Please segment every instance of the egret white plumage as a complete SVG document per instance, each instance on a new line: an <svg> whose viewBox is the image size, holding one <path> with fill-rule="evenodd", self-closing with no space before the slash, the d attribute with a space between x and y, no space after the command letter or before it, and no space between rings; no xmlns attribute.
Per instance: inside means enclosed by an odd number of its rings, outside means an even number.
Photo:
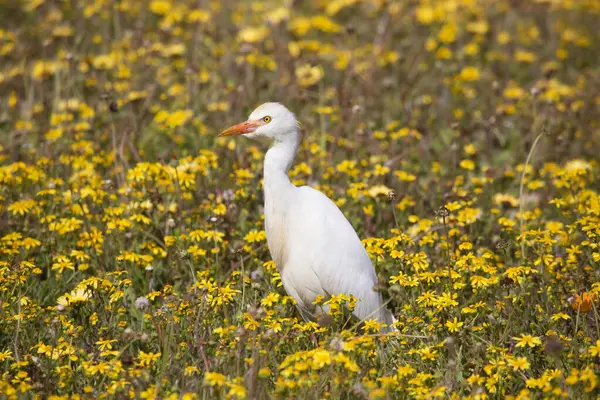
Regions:
<svg viewBox="0 0 600 400"><path fill-rule="evenodd" d="M374 290L378 278L371 261L356 232L340 210L331 200L319 191L307 186L297 187L290 182L288 172L296 155L301 137L299 125L294 114L280 103L265 103L254 110L246 121L233 126L220 133L219 136L244 135L251 138L266 137L272 142L264 160L264 205L265 227L270 253L280 273L283 285L287 293L296 300L298 308L305 319L315 319L318 313L313 304L318 296L352 294L357 300L353 314L360 320L375 319L388 325L392 324L395 320L392 314L385 306L380 293Z"/></svg>

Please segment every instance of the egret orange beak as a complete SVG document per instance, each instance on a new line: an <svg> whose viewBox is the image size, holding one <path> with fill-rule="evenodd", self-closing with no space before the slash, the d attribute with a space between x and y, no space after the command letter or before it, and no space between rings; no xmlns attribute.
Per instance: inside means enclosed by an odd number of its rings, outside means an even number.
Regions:
<svg viewBox="0 0 600 400"><path fill-rule="evenodd" d="M217 137L222 137L236 135L241 135L251 133L257 130L261 125L258 121L246 121L230 127L220 133Z"/></svg>

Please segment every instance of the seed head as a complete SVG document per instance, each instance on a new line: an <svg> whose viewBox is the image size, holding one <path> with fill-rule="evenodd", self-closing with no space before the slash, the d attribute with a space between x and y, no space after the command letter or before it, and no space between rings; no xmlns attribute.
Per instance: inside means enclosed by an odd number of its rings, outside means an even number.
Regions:
<svg viewBox="0 0 600 400"><path fill-rule="evenodd" d="M183 260L189 258L189 254L187 250L185 249L180 249L178 253L179 258Z"/></svg>
<svg viewBox="0 0 600 400"><path fill-rule="evenodd" d="M255 269L250 273L250 277L252 281L256 282L261 280L263 278L264 274L262 270L260 269Z"/></svg>
<svg viewBox="0 0 600 400"><path fill-rule="evenodd" d="M135 308L139 310L143 310L147 308L150 304L150 302L146 297L142 296L140 297L138 297L135 301Z"/></svg>
<svg viewBox="0 0 600 400"><path fill-rule="evenodd" d="M276 333L274 329L270 328L262 335L262 339L266 341L267 341L273 338L276 334Z"/></svg>
<svg viewBox="0 0 600 400"><path fill-rule="evenodd" d="M450 214L450 212L444 205L434 212L434 214L435 216L439 218L445 218L449 216Z"/></svg>
<svg viewBox="0 0 600 400"><path fill-rule="evenodd" d="M237 329L235 334L238 338L246 336L247 332L247 330L242 326Z"/></svg>
<svg viewBox="0 0 600 400"><path fill-rule="evenodd" d="M352 390L353 394L360 398L368 398L368 394L366 390L361 383L356 383L352 388Z"/></svg>
<svg viewBox="0 0 600 400"><path fill-rule="evenodd" d="M509 242L503 239L500 239L496 244L496 248L499 250L507 248L509 246Z"/></svg>
<svg viewBox="0 0 600 400"><path fill-rule="evenodd" d="M391 202L395 201L396 197L396 191L394 190L392 190L387 193L387 201L391 203Z"/></svg>
<svg viewBox="0 0 600 400"><path fill-rule="evenodd" d="M341 338L337 337L334 337L330 342L330 347L336 351L343 351L345 343L344 342Z"/></svg>
<svg viewBox="0 0 600 400"><path fill-rule="evenodd" d="M132 338L136 336L135 332L130 328L126 328L123 333L123 335L127 338Z"/></svg>

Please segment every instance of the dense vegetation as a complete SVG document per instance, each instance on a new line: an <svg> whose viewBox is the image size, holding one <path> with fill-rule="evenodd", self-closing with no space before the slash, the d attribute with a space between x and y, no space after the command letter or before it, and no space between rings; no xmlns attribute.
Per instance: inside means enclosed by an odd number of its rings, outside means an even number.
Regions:
<svg viewBox="0 0 600 400"><path fill-rule="evenodd" d="M66 1L25 0L0 2L0 395L10 398L46 397L61 398L423 398L596 398L599 394L600 325L597 299L600 294L600 44L598 40L600 2L593 0L450 0L388 1L384 0L234 1L106 0ZM291 176L295 183L314 186L332 198L355 226L376 267L382 291L397 316L398 335L380 335L377 323L369 320L360 332L345 319L354 299L342 296L321 300L332 305L332 324L303 321L284 291L266 245L262 214L262 143L215 137L221 129L246 118L249 111L264 101L281 101L301 119L304 140Z"/></svg>

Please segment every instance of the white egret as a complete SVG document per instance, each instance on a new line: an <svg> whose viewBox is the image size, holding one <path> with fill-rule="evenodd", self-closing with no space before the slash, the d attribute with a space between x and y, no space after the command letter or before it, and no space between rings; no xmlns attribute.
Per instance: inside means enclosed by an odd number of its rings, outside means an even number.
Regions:
<svg viewBox="0 0 600 400"><path fill-rule="evenodd" d="M319 311L313 304L317 296L352 294L357 300L353 314L360 320L375 319L388 325L392 324L395 320L392 314L385 306L380 293L374 290L378 278L370 259L354 229L337 206L327 197L319 191L307 186L297 187L290 182L288 172L297 152L301 137L299 125L294 114L281 104L271 102L263 104L254 110L246 121L233 126L220 133L219 136L244 135L251 138L265 137L272 142L264 160L264 202L265 227L269 250L279 272L286 292L296 300L298 309L305 319L313 320L317 318Z"/></svg>

